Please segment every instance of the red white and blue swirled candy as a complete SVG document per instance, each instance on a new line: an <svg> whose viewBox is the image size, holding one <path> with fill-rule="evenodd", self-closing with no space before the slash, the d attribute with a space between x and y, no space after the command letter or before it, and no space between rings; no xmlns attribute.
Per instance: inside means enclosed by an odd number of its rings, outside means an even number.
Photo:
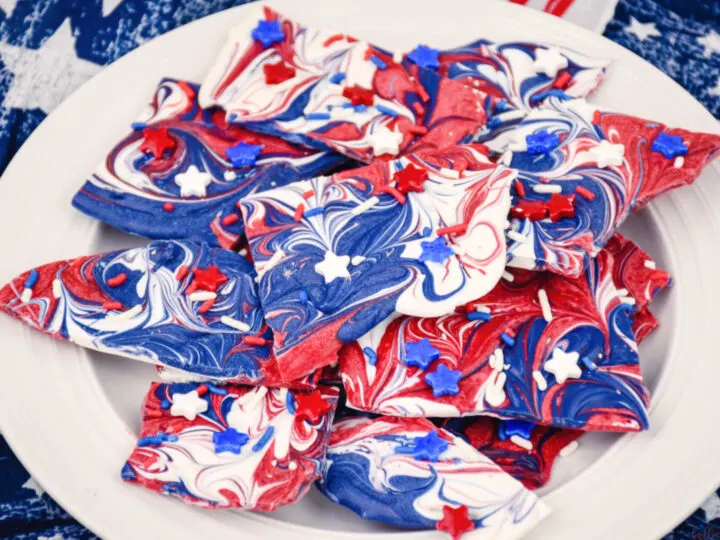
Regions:
<svg viewBox="0 0 720 540"><path fill-rule="evenodd" d="M210 378L235 380L247 384L282 384L272 349L272 333L264 321L251 266L245 258L231 251L182 241L153 241L146 247L118 251L51 263L22 274L0 290L0 309L35 329L56 338L96 350L173 368Z"/></svg>
<svg viewBox="0 0 720 540"><path fill-rule="evenodd" d="M326 177L303 181L244 198L241 204L254 264L259 276L260 297L267 321L274 333L275 352L283 374L293 379L336 361L341 344L354 341L394 312L428 316L444 314L492 289L503 274L506 258L503 230L509 205L509 186L515 174L509 169L494 165L472 145L434 151L426 151Z"/></svg>
<svg viewBox="0 0 720 540"><path fill-rule="evenodd" d="M299 148L276 137L249 132L239 127L227 125L223 111L199 108L197 100L198 85L180 80L164 79L159 84L151 101L133 126L134 130L114 147L73 199L73 205L85 213L122 230L155 239L185 239L230 248L243 233L243 224L236 206L237 201L246 194L322 174L346 160L336 154Z"/></svg>
<svg viewBox="0 0 720 540"><path fill-rule="evenodd" d="M512 477L520 481L528 489L538 489L549 481L553 466L557 458L567 456L578 447L577 439L585 432L578 430L554 428L515 420L505 421L486 416L455 418L443 422L443 427L454 434L462 437L474 448L489 458Z"/></svg>
<svg viewBox="0 0 720 540"><path fill-rule="evenodd" d="M228 122L322 149L330 149L363 162L372 162L377 156L398 154L419 137L447 146L461 141L481 128L486 123L485 106L488 96L479 91L432 73L423 78L422 85L397 63L389 52L344 34L308 28L290 20L268 8L258 5L248 10L245 19L231 31L229 39L202 84L199 96L201 106L220 106L226 110Z"/></svg>
<svg viewBox="0 0 720 540"><path fill-rule="evenodd" d="M720 135L689 132L623 114L602 111L582 100L561 101L551 97L544 106L534 110L512 131L501 135L490 145L511 151L502 161L519 170L519 178L514 187L513 236L508 245L510 266L537 270L544 269L567 275L578 275L611 238L631 211L641 208L666 191L694 182L704 165L720 152Z"/></svg>
<svg viewBox="0 0 720 540"><path fill-rule="evenodd" d="M251 510L273 511L281 506L297 502L322 475L329 436L329 429L338 398L338 389L320 386L311 393L293 392L286 389L271 389L261 386L253 388L234 385L215 386L210 384L167 384L153 383L145 401L141 437L122 470L122 479L159 493L178 497L187 503L206 508L241 508Z"/></svg>
<svg viewBox="0 0 720 540"><path fill-rule="evenodd" d="M319 489L333 501L349 508L364 518L406 528L435 529L447 530L443 525L443 518L449 508L465 507L473 529L479 538L520 538L549 514L549 510L540 499L466 442L445 430L437 428L427 419L382 417L375 419L357 417L340 420L333 425L323 479L318 484Z"/></svg>
<svg viewBox="0 0 720 540"><path fill-rule="evenodd" d="M467 306L465 312L434 318L403 317L391 318L377 329L342 349L340 366L349 406L363 411L400 416L426 416L445 417L485 414L554 426L588 430L631 431L646 429L649 392L643 385L637 347L632 328L635 299L614 282L615 261L609 251L604 250L591 263L583 276L572 278L546 272L514 271L514 281L501 281L493 291Z"/></svg>

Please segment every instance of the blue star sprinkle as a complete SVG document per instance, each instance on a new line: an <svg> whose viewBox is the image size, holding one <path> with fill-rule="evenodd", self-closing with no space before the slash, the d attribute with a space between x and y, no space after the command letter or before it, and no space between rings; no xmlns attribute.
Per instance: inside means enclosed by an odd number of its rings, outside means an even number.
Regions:
<svg viewBox="0 0 720 540"><path fill-rule="evenodd" d="M213 433L213 441L216 453L226 452L230 452L234 454L240 454L243 446L248 442L249 438L248 434L241 433L233 428L228 429L220 432Z"/></svg>
<svg viewBox="0 0 720 540"><path fill-rule="evenodd" d="M518 436L526 440L530 439L532 430L534 429L535 425L534 423L520 420L507 420L501 422L498 429L499 440L505 440L513 436Z"/></svg>
<svg viewBox="0 0 720 540"><path fill-rule="evenodd" d="M422 253L419 258L420 263L421 262L433 261L431 262L441 263L453 256L454 252L446 243L445 239L443 237L439 237L434 240L429 242L421 241Z"/></svg>
<svg viewBox="0 0 720 540"><path fill-rule="evenodd" d="M424 338L418 342L407 342L405 348L406 353L404 365L411 367L417 367L423 370L427 370L431 363L439 358L440 354L439 350L431 345L429 338Z"/></svg>
<svg viewBox="0 0 720 540"><path fill-rule="evenodd" d="M548 154L558 146L560 145L560 139L558 135L554 133L550 133L543 129L535 133L526 136L527 150L528 153L533 155L542 154Z"/></svg>
<svg viewBox="0 0 720 540"><path fill-rule="evenodd" d="M433 69L437 69L440 67L439 60L439 50L423 45L418 45L414 50L409 53L407 57L410 61L419 66Z"/></svg>
<svg viewBox="0 0 720 540"><path fill-rule="evenodd" d="M678 135L671 135L664 132L660 132L652 145L652 150L663 154L665 158L672 159L676 157L685 155L688 151L688 146L683 143L682 136Z"/></svg>
<svg viewBox="0 0 720 540"><path fill-rule="evenodd" d="M444 395L457 395L459 391L458 383L462 375L460 371L453 370L449 369L445 364L440 364L436 371L425 375L425 381L432 388L434 397L440 397Z"/></svg>
<svg viewBox="0 0 720 540"><path fill-rule="evenodd" d="M448 442L440 438L437 431L433 431L422 437L418 437L414 439L413 457L417 460L436 462L442 453L446 451L449 445Z"/></svg>
<svg viewBox="0 0 720 540"><path fill-rule="evenodd" d="M256 145L248 144L242 141L235 145L226 149L226 156L230 161L233 167L247 167L254 166L263 148L263 145Z"/></svg>
<svg viewBox="0 0 720 540"><path fill-rule="evenodd" d="M278 20L271 21L259 20L257 26L252 31L251 35L253 39L261 42L266 49L268 47L274 43L283 41L285 37L279 22Z"/></svg>

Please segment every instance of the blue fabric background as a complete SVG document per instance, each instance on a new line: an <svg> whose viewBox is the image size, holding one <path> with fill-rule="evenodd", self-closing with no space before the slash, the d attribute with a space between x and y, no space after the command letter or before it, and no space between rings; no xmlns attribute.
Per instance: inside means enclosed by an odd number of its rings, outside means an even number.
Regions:
<svg viewBox="0 0 720 540"><path fill-rule="evenodd" d="M165 32L198 18L245 2L240 0L104 0L82 1L64 0L0 0L0 173L4 169L16 151L56 104L95 71L94 65L108 64L139 45ZM605 35L647 59L684 86L716 116L720 119L720 34L720 6L720 2L704 0L620 0L614 17L605 30ZM61 540L96 538L59 507L31 478L0 436L0 538ZM666 539L720 539L720 490ZM69 23L70 33L63 43L69 47L66 55L54 56L48 44ZM62 69L56 68L59 59L68 64ZM42 72L45 68L57 71L50 76Z"/></svg>

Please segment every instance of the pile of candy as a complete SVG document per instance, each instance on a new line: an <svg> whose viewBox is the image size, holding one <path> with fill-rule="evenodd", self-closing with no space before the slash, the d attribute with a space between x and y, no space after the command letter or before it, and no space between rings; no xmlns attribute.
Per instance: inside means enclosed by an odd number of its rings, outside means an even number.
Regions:
<svg viewBox="0 0 720 540"><path fill-rule="evenodd" d="M165 78L141 116L77 193L74 207L119 229L153 239L148 246L54 262L24 273L0 290L0 309L28 325L59 340L157 365L163 383L153 383L145 401L141 438L121 471L124 480L202 507L271 511L301 499L314 483L327 497L366 518L404 527L446 531L453 537L481 528L487 538L519 538L550 512L532 490L547 482L555 457L571 453L583 431L635 431L648 429L649 390L643 385L637 344L659 325L647 307L657 291L670 285L670 276L617 229L629 214L667 190L692 182L720 146L720 136L686 131L599 108L583 100L602 80L609 62L548 45L479 41L445 52L421 44L405 55L393 53L347 35L307 28L261 6L253 6L231 36L201 85Z"/></svg>

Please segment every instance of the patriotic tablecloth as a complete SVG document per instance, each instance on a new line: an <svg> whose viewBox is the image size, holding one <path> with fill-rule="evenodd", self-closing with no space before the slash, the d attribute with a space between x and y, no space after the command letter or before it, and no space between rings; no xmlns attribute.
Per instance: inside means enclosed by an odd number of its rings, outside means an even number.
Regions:
<svg viewBox="0 0 720 540"><path fill-rule="evenodd" d="M4 170L14 153L52 109L100 69L141 44L190 21L245 2L236 0L0 0L0 173ZM510 0L515 3L546 11L601 33L647 59L683 86L707 107L716 118L720 118L720 0ZM96 538L52 500L24 469L0 436L0 538L61 540ZM666 539L720 539L720 493L719 489Z"/></svg>

